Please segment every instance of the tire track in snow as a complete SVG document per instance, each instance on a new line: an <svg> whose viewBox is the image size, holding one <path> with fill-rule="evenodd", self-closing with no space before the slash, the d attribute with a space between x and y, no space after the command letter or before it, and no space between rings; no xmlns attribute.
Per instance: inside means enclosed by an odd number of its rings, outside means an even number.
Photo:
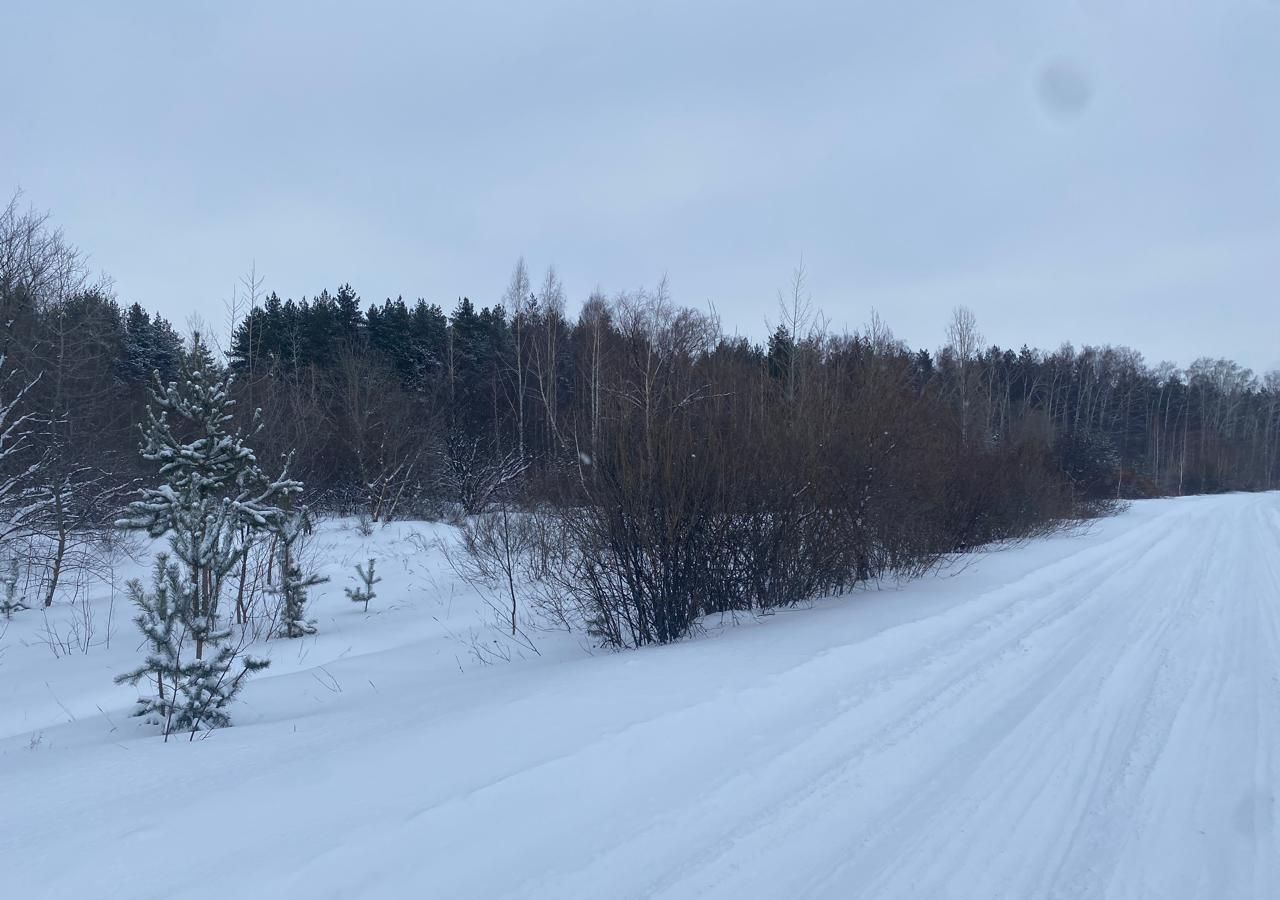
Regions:
<svg viewBox="0 0 1280 900"><path fill-rule="evenodd" d="M927 807L935 803L935 799L925 794L922 799L917 802L916 806L922 806ZM1116 573L1116 568L1112 567L1101 578L1100 583L1106 583ZM1120 548L1115 548L1120 551L1112 555L1122 559L1127 558L1130 563L1134 561ZM807 810L796 816L797 822L801 821L812 815L812 810ZM947 774L945 771L935 779L943 784L947 784ZM1023 693L1031 697L1035 696L1036 688L1034 687ZM1088 637L1091 633L1087 629L1081 628L1080 632L1084 637ZM817 827L820 831L821 826L814 826L811 821L809 828ZM886 823L880 822L877 827L884 827ZM984 738L978 738L979 743ZM876 894L869 894L869 896L876 896ZM1080 664L1078 660L1076 668ZM821 870L822 866L816 867ZM1096 590L1090 593L1096 593ZM1096 619L1090 621L1093 623ZM813 885L809 887L817 887ZM674 895L678 895L677 891Z"/></svg>
<svg viewBox="0 0 1280 900"><path fill-rule="evenodd" d="M1068 640L1036 663L1043 669L1028 685L1003 698L996 692L984 702L995 711L981 728L973 730L959 752L934 772L910 802L875 827L876 839L858 849L861 868L856 879L877 896L877 885L885 892L906 867L914 870L912 884L943 897L947 883L960 883L981 896L1041 896L1030 885L983 883L991 869L990 847L993 831L1002 825L1011 841L1031 809L1044 817L1047 791L1043 783L1066 763L1079 762L1071 752L1072 746L1096 747L1107 724L1114 738L1118 724L1100 723L1090 733L1071 735L1080 698L1093 695L1116 664L1112 656L1130 640L1118 627L1121 608L1102 606L1085 621L1078 621L1078 608L1073 608ZM1072 799L1096 780L1098 767L1086 767L1073 783L1058 791L1069 808L1056 810L1063 821L1054 823L1055 830L1070 822ZM1091 593L1108 601L1116 598L1102 590L1128 567L1111 568ZM830 884L857 867L857 861L838 866L823 882ZM1024 872L1051 867L1046 859L1029 866L1025 849L1018 851ZM1095 627L1108 626L1101 636L1118 635L1100 642ZM959 870L966 864L975 869L964 877ZM936 837L939 831L949 837L940 845Z"/></svg>
<svg viewBox="0 0 1280 900"><path fill-rule="evenodd" d="M804 716L797 731L809 729L793 746L780 752L772 746L767 771L754 770L717 788L730 809L744 781L771 783L778 798L775 808L756 813L763 826L748 825L745 830L767 826L783 807L798 807L806 798L817 794L866 754L902 744L946 707L960 700L972 684L980 683L1005 655L1018 655L1018 648L1032 635L1069 615L1097 593L1096 589L1133 561L1132 551L1142 555L1158 549L1164 537L1145 528L1104 552L1111 564L1100 569L1089 551L1062 574L1062 586L1047 597L1037 597L1044 572L1037 573L1029 585L1015 583L988 593L1002 598L1003 604L968 628L946 633L936 646L927 647L924 662L914 654L893 660L889 671L839 704L836 715L816 724ZM822 761L822 778L813 779L815 760L804 756L811 746L823 750L832 746L832 731L842 729L863 740L848 746L835 759ZM842 722L846 709L863 708L876 698L886 702L892 717L882 722ZM934 679L916 686L912 702L903 708L903 697L893 691L903 680L916 681L930 668L936 670ZM739 823L711 852L731 853L735 841L741 839L744 830ZM687 867L677 867L651 888L658 889L681 882L691 874ZM678 812L651 827L651 831L665 832L684 813ZM707 868L707 847L699 847L689 856L703 860L694 868ZM1080 572L1089 571L1094 588L1081 592ZM968 653L967 667L957 670L952 660ZM840 649L860 654L870 648L860 645ZM613 863L612 853L592 868L603 868ZM793 676L813 663L783 673ZM983 595L965 606L978 605L989 595ZM869 673L854 673L849 679L855 681ZM1054 605L1061 597L1076 602ZM699 806L716 800L703 796ZM826 696L816 706L829 707ZM631 842L624 852L636 852Z"/></svg>

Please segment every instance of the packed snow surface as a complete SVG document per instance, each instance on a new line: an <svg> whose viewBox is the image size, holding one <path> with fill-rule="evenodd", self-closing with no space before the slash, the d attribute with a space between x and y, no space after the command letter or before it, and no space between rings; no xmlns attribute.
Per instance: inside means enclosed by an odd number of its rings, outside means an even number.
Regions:
<svg viewBox="0 0 1280 900"><path fill-rule="evenodd" d="M319 540L333 581L320 592L316 638L271 642L272 668L254 679L232 712L237 725L201 740L164 743L127 714L133 692L110 681L137 657L136 638L118 596L112 643L54 658L38 610L16 616L0 650L0 895L5 897L238 898L252 897L611 898L1280 898L1280 497L1272 493L1144 502L1087 530L964 558L944 573L897 588L865 591L761 619L709 624L706 634L677 645L625 653L594 652L581 636L543 631L534 637L540 657L502 638L493 614L416 535L449 537L446 527L396 525L361 538L348 522L326 523ZM354 564L373 555L386 578L367 615L341 596ZM100 635L109 598L95 597Z"/></svg>

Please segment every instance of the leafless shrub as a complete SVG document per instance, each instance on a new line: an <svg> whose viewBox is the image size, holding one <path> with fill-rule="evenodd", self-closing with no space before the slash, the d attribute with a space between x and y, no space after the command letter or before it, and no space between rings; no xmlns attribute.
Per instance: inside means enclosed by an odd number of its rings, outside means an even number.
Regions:
<svg viewBox="0 0 1280 900"><path fill-rule="evenodd" d="M517 450L499 452L492 443L468 437L459 432L451 432L444 445L439 488L445 495L456 499L463 516L483 512L505 495L528 469L528 461L520 456Z"/></svg>
<svg viewBox="0 0 1280 900"><path fill-rule="evenodd" d="M115 584L111 583L106 612L106 620L101 630L96 606L91 597L90 588L91 582L82 574L69 584L71 595L56 609L43 609L43 625L38 634L40 640L57 659L75 653L86 655L95 647L109 648L114 630L116 591Z"/></svg>
<svg viewBox="0 0 1280 900"><path fill-rule="evenodd" d="M529 606L528 596L537 579L536 562L540 557L540 533L536 515L517 511L504 502L492 510L466 519L461 526L461 554L445 544L442 549L454 572L480 594L502 622L505 630L525 648L537 654L536 645L519 624L520 610Z"/></svg>

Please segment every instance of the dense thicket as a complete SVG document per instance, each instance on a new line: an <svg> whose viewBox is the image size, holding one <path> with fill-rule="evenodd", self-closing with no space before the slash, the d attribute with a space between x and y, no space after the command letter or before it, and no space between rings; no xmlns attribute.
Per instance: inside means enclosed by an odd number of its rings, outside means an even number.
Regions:
<svg viewBox="0 0 1280 900"><path fill-rule="evenodd" d="M263 410L255 447L264 462L294 454L291 472L306 484L311 506L364 512L375 518L521 508L541 535L528 564L557 607L581 618L608 643L627 644L671 640L708 612L795 602L887 573L916 571L943 553L1048 527L1116 498L1276 487L1280 472L1280 376L1259 377L1230 361L1201 359L1185 369L1148 365L1129 348L1065 346L1053 352L985 346L970 315L959 310L940 351L908 349L877 321L860 334L833 334L814 327L800 276L781 306L781 321L764 344L726 335L714 318L674 304L666 289L592 295L572 317L554 271L535 288L521 262L500 302L479 308L465 297L448 310L422 300L365 304L350 285L299 300L253 296L231 331L228 354L240 411ZM168 323L136 306L122 308L105 284L89 283L78 255L46 223L11 206L0 232L0 306L7 324L5 368L30 389L21 402L39 423L21 452L3 460L8 472L41 460L41 489L92 478L126 487L137 471L137 433L150 371L170 377L180 361L180 341ZM42 252L63 262L56 278L33 262Z"/></svg>
<svg viewBox="0 0 1280 900"><path fill-rule="evenodd" d="M953 469L995 491L1008 476L1008 454L1035 456L1039 474L1077 499L1270 489L1279 476L1280 375L1257 376L1229 360L1199 359L1186 369L1146 365L1138 352L1122 347L1062 347L1053 352L980 345L972 321L936 353L906 348L878 325L862 334L836 335L783 325L762 345L724 335L714 320L672 304L663 291L591 297L573 321L567 316L553 275L544 290L481 309L463 298L448 315L437 305L391 300L363 309L350 285L299 303L272 295L239 324L232 343L231 364L242 372L241 389L266 408L270 441L302 449L309 483L352 502L386 506L389 497L484 504L486 470L507 478L514 458L539 496L601 442L629 432L631 411L642 411L650 429L663 401L688 415L706 441L721 413L738 432L735 460L759 454L766 466L817 452L847 476L854 458L880 453L916 474ZM870 434L836 451L831 428L863 428ZM893 450L879 446L891 435Z"/></svg>

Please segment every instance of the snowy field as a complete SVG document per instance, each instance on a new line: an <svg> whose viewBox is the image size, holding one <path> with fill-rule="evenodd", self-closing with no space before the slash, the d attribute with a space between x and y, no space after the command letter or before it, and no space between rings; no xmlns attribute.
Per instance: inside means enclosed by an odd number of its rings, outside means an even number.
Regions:
<svg viewBox="0 0 1280 900"><path fill-rule="evenodd" d="M101 587L93 597L94 637L88 649L52 647L46 630L68 631L72 609L20 612L0 641L0 898L623 898L1212 898L1280 898L1280 494L1145 501L1088 531L969 557L946 573L896 589L873 590L721 629L678 645L617 654L592 650L579 635L541 631L534 638L540 657L504 638L491 612L426 542L451 533L443 526L396 525L362 538L350 522L325 522L316 541L332 580L316 594L317 637L270 643L271 668L253 679L232 712L237 726L192 742L163 743L128 714L136 691L112 683L139 655L127 600ZM374 556L385 579L367 614L342 596L355 564ZM119 581L146 568L121 563Z"/></svg>

